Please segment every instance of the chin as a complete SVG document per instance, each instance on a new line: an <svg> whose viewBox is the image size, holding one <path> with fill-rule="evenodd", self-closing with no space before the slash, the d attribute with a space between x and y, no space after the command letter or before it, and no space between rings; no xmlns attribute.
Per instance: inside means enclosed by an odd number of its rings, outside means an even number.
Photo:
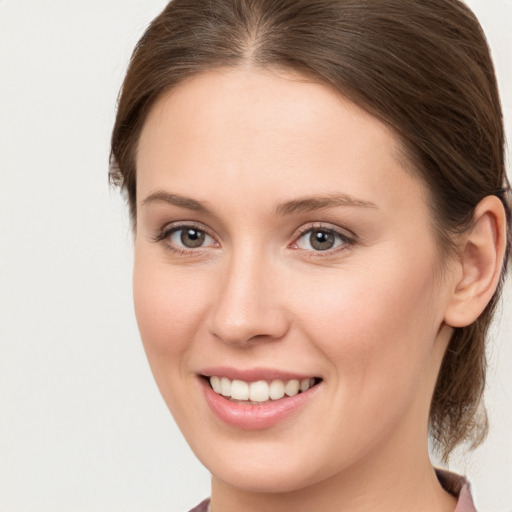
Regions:
<svg viewBox="0 0 512 512"><path fill-rule="evenodd" d="M292 492L314 484L321 480L321 477L314 478L309 472L305 473L303 468L298 468L279 464L272 467L268 465L264 468L247 464L243 467L237 467L230 464L225 467L220 465L210 468L213 477L222 481L227 485L245 492L256 493L283 493Z"/></svg>
<svg viewBox="0 0 512 512"><path fill-rule="evenodd" d="M314 459L313 454L294 446L290 446L280 450L276 447L262 446L248 441L252 446L247 450L218 450L206 452L199 450L196 454L201 462L210 472L213 478L241 491L253 493L284 493L296 491L315 484L327 478L336 472L336 468L331 467L323 461Z"/></svg>

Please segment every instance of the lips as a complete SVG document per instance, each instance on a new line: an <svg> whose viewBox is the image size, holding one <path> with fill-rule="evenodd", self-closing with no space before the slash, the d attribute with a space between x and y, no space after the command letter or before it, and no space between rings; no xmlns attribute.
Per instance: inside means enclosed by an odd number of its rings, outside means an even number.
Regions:
<svg viewBox="0 0 512 512"><path fill-rule="evenodd" d="M289 416L298 412L317 394L322 382L321 378L271 370L255 370L245 371L229 368L214 368L201 372L201 383L206 401L213 413L223 422L231 426L247 430L266 429L283 421Z"/></svg>

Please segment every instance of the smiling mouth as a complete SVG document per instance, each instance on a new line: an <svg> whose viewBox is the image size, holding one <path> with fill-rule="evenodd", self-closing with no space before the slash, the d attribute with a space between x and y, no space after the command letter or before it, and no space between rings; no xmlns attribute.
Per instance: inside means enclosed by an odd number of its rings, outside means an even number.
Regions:
<svg viewBox="0 0 512 512"><path fill-rule="evenodd" d="M304 393L321 382L322 379L314 377L300 379L292 379L286 380L276 379L269 381L261 380L253 382L248 382L241 380L232 380L226 377L215 376L205 377L214 392L232 402L253 405L260 405L281 399L285 397L292 397L300 393Z"/></svg>

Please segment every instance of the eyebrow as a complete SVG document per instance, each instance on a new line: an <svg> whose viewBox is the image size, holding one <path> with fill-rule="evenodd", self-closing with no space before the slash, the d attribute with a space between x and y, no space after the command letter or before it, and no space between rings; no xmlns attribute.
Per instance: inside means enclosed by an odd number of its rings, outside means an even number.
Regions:
<svg viewBox="0 0 512 512"><path fill-rule="evenodd" d="M309 196L296 199L282 203L276 207L276 216L283 216L339 206L372 208L378 209L377 205L371 202L358 199L346 194L336 194L325 196ZM203 202L187 197L162 191L157 191L147 196L142 202L142 206L154 203L162 202L205 214L212 214L212 212Z"/></svg>
<svg viewBox="0 0 512 512"><path fill-rule="evenodd" d="M283 203L276 208L276 214L282 216L299 213L340 206L355 207L360 207L378 209L378 206L374 203L358 199L346 194L333 194L335 195L321 196L314 196L299 198Z"/></svg>
<svg viewBox="0 0 512 512"><path fill-rule="evenodd" d="M211 214L211 210L203 203L197 200L176 194L172 194L162 191L157 191L147 196L142 202L142 207L152 203L164 202L175 206L206 214Z"/></svg>

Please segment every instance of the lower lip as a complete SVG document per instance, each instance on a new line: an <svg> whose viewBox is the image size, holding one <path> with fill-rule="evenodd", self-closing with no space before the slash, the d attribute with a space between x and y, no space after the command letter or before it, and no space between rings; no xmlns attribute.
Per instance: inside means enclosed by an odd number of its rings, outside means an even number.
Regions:
<svg viewBox="0 0 512 512"><path fill-rule="evenodd" d="M316 385L305 392L300 393L292 397L284 397L278 400L270 400L260 405L253 405L234 402L214 392L210 385L204 378L200 378L201 383L206 401L214 414L222 421L231 426L246 430L259 430L271 427L281 422L301 409L316 395L321 383Z"/></svg>

